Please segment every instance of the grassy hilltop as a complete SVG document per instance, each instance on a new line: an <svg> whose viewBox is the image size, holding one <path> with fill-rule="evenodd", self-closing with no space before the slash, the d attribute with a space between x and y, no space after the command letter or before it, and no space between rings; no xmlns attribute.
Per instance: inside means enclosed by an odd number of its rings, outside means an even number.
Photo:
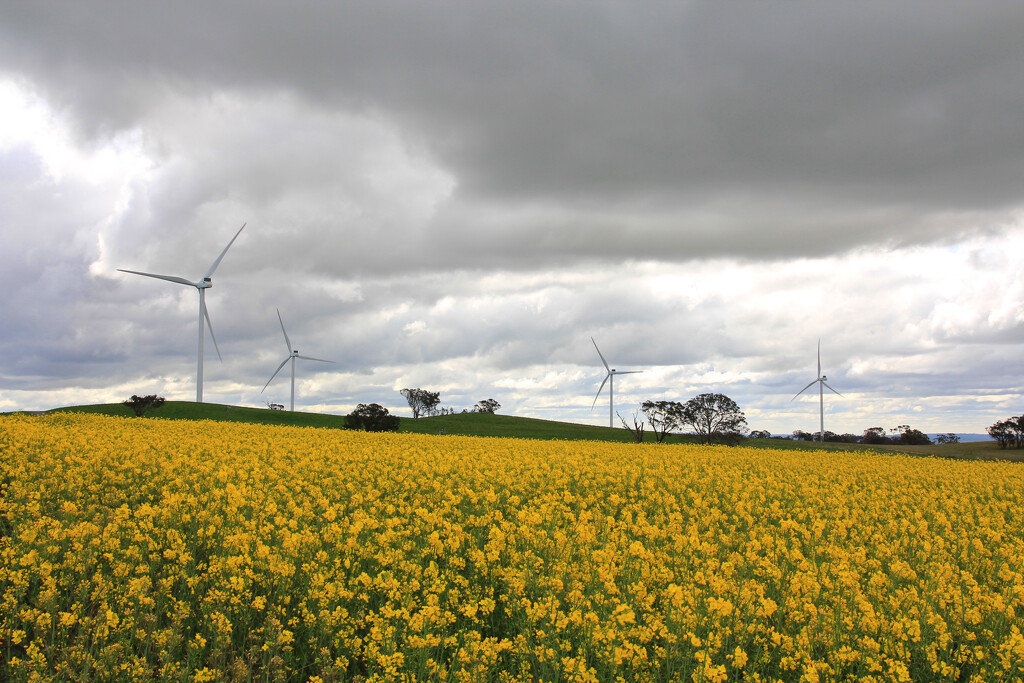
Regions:
<svg viewBox="0 0 1024 683"><path fill-rule="evenodd" d="M634 440L627 430L506 415L482 413L463 413L415 419L400 417L400 433L441 434L518 438L630 442ZM146 418L209 420L263 424L330 428L344 428L345 417L341 415L286 411L183 401L166 401L164 405L147 413ZM134 417L132 412L120 403L63 407L53 411L89 413L115 416ZM645 433L645 440L654 441L653 436ZM676 442L691 440L676 436Z"/></svg>

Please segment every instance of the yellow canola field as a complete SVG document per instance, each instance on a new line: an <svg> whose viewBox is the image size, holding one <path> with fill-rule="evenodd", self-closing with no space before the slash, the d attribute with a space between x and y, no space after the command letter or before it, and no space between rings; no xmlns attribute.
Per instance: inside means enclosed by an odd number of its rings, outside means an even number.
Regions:
<svg viewBox="0 0 1024 683"><path fill-rule="evenodd" d="M946 461L885 455L380 434L222 423L56 415L0 417L0 680L544 681L1021 681L1024 674L1024 469L1014 464Z"/></svg>

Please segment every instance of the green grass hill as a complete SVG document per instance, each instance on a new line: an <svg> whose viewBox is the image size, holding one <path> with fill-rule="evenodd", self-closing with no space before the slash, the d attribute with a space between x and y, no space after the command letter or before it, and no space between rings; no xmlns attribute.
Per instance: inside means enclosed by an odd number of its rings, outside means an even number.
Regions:
<svg viewBox="0 0 1024 683"><path fill-rule="evenodd" d="M400 418L400 432L413 433L545 439L614 441L629 442L634 440L627 430L506 415L481 413L463 413L421 418ZM344 428L345 417L341 415L286 411L183 401L167 401L161 407L151 410L142 418L209 420L329 428ZM133 413L121 403L63 407L48 412L82 412L135 418Z"/></svg>

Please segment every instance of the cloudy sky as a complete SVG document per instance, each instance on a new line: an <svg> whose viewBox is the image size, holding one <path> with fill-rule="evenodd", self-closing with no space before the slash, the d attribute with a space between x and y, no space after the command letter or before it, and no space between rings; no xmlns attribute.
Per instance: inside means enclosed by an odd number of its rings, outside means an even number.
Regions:
<svg viewBox="0 0 1024 683"><path fill-rule="evenodd" d="M616 408L628 417L643 399L686 399L703 392L726 393L742 406L752 429L817 431L817 395L790 398L816 376L816 344L830 384L844 395L826 397L826 428L841 433L908 423L924 431L977 432L1024 409L1024 5L1018 3L508 2L168 3L56 1L0 4L0 411L121 400L135 393L194 400L198 299L196 289L119 272L121 268L200 279L243 222L246 226L216 271L207 301L223 362L206 337L205 400L250 406L289 401L286 371L260 392L287 352L275 308L299 353L337 361L297 366L297 409L341 413L369 401L409 415L398 389L415 386L441 391L442 405L460 409L493 397L507 414L607 424L607 399L590 408L604 373L591 336L614 368L645 371L616 381Z"/></svg>

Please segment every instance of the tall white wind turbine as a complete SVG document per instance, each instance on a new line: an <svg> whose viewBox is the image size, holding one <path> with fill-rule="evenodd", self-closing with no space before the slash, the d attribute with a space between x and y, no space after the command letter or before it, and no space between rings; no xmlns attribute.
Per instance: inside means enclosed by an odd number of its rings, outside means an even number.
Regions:
<svg viewBox="0 0 1024 683"><path fill-rule="evenodd" d="M793 400L816 383L819 385L819 407L820 411L819 438L822 443L824 440L823 415L823 388L827 388L837 395L842 396L840 393L827 384L827 377L821 374L820 345L820 338L818 341L817 364L817 379L813 381L806 386L790 400Z"/></svg>
<svg viewBox="0 0 1024 683"><path fill-rule="evenodd" d="M212 277L230 247L247 224L244 223L210 267L201 280L194 282L181 277L156 274L124 269L117 269L120 271L168 281L197 288L199 296L197 370L196 389L196 402L203 402L203 371L205 331L204 326L208 327L219 358L221 357L215 337L205 301L205 291L212 287Z"/></svg>
<svg viewBox="0 0 1024 683"><path fill-rule="evenodd" d="M636 374L644 371L620 371L610 368L592 336L592 341L607 371L607 373L599 388L592 405L592 410L595 405L606 382L609 383L609 426L614 428L614 376L624 374Z"/></svg>
<svg viewBox="0 0 1024 683"><path fill-rule="evenodd" d="M291 406L290 410L294 413L295 405L295 359L300 359L316 361L320 362L333 363L334 361L327 360L300 355L297 350L293 349L292 345L285 329L279 310L277 310L279 321L289 354L277 368L261 392L262 393L285 365L291 360Z"/></svg>

